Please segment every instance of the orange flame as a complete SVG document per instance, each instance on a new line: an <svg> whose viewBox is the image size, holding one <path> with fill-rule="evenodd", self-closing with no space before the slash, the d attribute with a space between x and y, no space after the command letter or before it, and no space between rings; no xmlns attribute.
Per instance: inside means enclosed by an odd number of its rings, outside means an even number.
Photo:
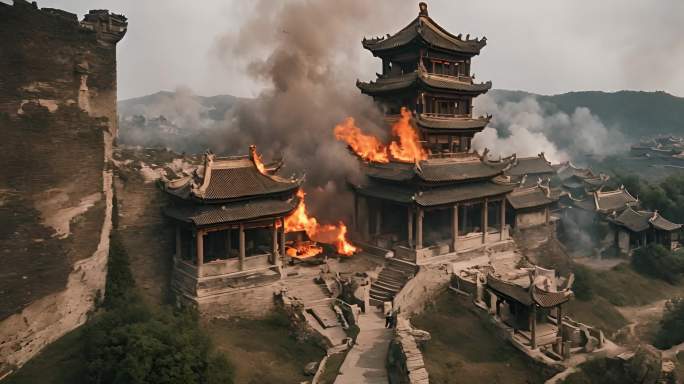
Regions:
<svg viewBox="0 0 684 384"><path fill-rule="evenodd" d="M371 135L367 135L362 132L360 128L355 125L355 121L353 117L348 117L340 124L336 125L334 132L336 139L345 141L356 154L364 160L373 162L388 163L389 159L386 146L376 137Z"/></svg>
<svg viewBox="0 0 684 384"><path fill-rule="evenodd" d="M398 160L413 162L419 160L424 160L428 158L427 151L422 147L417 133L410 123L411 114L406 108L402 107L401 110L401 117L392 127L392 134L399 138L399 143L392 141L389 146L392 157Z"/></svg>
<svg viewBox="0 0 684 384"><path fill-rule="evenodd" d="M288 256L300 259L304 259L315 256L319 254L323 251L322 247L321 247L314 243L310 242L297 242L291 247L287 248L286 252Z"/></svg>
<svg viewBox="0 0 684 384"><path fill-rule="evenodd" d="M335 245L338 253L345 255L351 255L359 250L353 245L346 239L347 228L345 224L341 222L336 225L327 224L323 225L319 224L316 218L308 214L304 200L305 194L301 188L296 195L301 199L298 205L292 214L285 219L285 232L305 231L310 239L323 243L331 244ZM316 254L322 252L321 248Z"/></svg>
<svg viewBox="0 0 684 384"><path fill-rule="evenodd" d="M256 146L254 145L250 145L249 149L251 158L260 173L265 174L266 174L264 163L263 163L261 155L259 155L256 151Z"/></svg>
<svg viewBox="0 0 684 384"><path fill-rule="evenodd" d="M428 159L427 151L421 145L418 134L410 123L411 115L408 109L402 106L400 119L392 125L392 134L399 139L398 142L394 140L388 145L383 144L377 137L363 133L360 128L356 126L353 118L349 117L335 127L334 130L335 137L339 140L345 141L349 146L361 159L372 162L387 163L390 161L390 157L396 160L410 162Z"/></svg>

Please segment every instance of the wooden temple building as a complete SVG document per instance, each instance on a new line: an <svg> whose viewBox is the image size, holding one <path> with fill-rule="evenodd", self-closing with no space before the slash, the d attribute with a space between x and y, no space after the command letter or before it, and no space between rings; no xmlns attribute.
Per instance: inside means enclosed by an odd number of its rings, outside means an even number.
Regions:
<svg viewBox="0 0 684 384"><path fill-rule="evenodd" d="M198 302L245 285L250 286L281 279L281 266L285 240L283 220L297 207L299 200L296 194L301 184L302 179L286 179L275 175L273 171L263 168L252 146L249 156L219 158L209 153L205 155L204 164L185 177L173 180L163 180L162 187L172 198L172 205L164 212L176 225L176 236L172 287L182 297Z"/></svg>
<svg viewBox="0 0 684 384"><path fill-rule="evenodd" d="M510 239L510 228L516 224L515 213L542 213L542 224L548 222L548 206L556 200L537 187L536 176L552 174L554 170L542 155L518 162L515 156L494 160L490 159L486 150L480 155L471 151L471 137L483 130L490 120L489 116L473 117L473 98L488 91L492 83L475 83L471 70L471 61L486 44L486 38L476 39L450 34L429 17L426 3L419 3L419 15L401 31L387 37L362 40L363 47L382 60L382 71L374 82L356 82L361 92L372 97L385 113L387 123L398 121L402 107L410 111L412 125L417 132L428 158L413 162L392 160L388 163L366 163L362 165L365 181L351 185L355 195L354 219L356 240L366 250L376 248L382 252L392 250L397 258L417 264L429 263L439 257ZM522 205L511 208L505 196L520 186L520 180L529 170L534 176L533 190L521 192L512 199ZM511 172L518 166L515 174L504 176Z"/></svg>

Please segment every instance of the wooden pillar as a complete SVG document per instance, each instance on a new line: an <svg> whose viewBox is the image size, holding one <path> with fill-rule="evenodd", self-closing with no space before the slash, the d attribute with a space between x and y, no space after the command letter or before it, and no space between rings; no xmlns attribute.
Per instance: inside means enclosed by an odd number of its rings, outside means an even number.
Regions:
<svg viewBox="0 0 684 384"><path fill-rule="evenodd" d="M488 200L489 199L485 198L483 206L482 217L482 228L483 232L482 237L482 243L485 244L487 239L488 217Z"/></svg>
<svg viewBox="0 0 684 384"><path fill-rule="evenodd" d="M562 305L559 305L557 308L557 326L558 330L557 332L557 336L562 338L563 334L562 333L562 316L563 318L562 309Z"/></svg>
<svg viewBox="0 0 684 384"><path fill-rule="evenodd" d="M418 208L417 212L416 233L416 249L420 249L423 248L423 223L424 213L423 208Z"/></svg>
<svg viewBox="0 0 684 384"><path fill-rule="evenodd" d="M504 233L506 226L506 200L505 198L501 200L500 215L500 240L503 241L504 239Z"/></svg>
<svg viewBox="0 0 684 384"><path fill-rule="evenodd" d="M277 219L273 219L272 236L272 253L270 262L274 265L277 264L278 254L278 238L277 223Z"/></svg>
<svg viewBox="0 0 684 384"><path fill-rule="evenodd" d="M244 270L245 266L245 259L246 255L245 248L245 231L244 224L240 224L239 227L239 260L240 270Z"/></svg>
<svg viewBox="0 0 684 384"><path fill-rule="evenodd" d="M467 224L468 214L467 216L468 210L471 205L464 205L463 208L464 215L463 215L462 219L464 230L465 231L467 231ZM466 233L467 235L467 232Z"/></svg>
<svg viewBox="0 0 684 384"><path fill-rule="evenodd" d="M284 220L281 220L281 225L279 228L279 238L280 242L279 246L280 252L280 256L285 260L286 255L287 255L285 247L285 233Z"/></svg>
<svg viewBox="0 0 684 384"><path fill-rule="evenodd" d="M198 270L202 266L204 259L204 249L203 245L204 232L200 230L197 230L196 235L196 255Z"/></svg>
<svg viewBox="0 0 684 384"><path fill-rule="evenodd" d="M550 211L548 205L545 209L545 222L547 227L550 221Z"/></svg>
<svg viewBox="0 0 684 384"><path fill-rule="evenodd" d="M232 246L232 236L231 228L229 228L225 230L225 242L226 258L229 258L231 254Z"/></svg>
<svg viewBox="0 0 684 384"><path fill-rule="evenodd" d="M175 241L176 253L175 257L179 259L182 259L181 255L182 251L181 236L181 229L180 225L176 225L175 236Z"/></svg>
<svg viewBox="0 0 684 384"><path fill-rule="evenodd" d="M457 204L452 207L452 252L456 252L457 248L458 228L459 224L458 213L459 205Z"/></svg>
<svg viewBox="0 0 684 384"><path fill-rule="evenodd" d="M409 206L407 209L407 227L408 231L407 236L409 248L413 248L414 244L413 237L413 213L412 208L414 207Z"/></svg>
<svg viewBox="0 0 684 384"><path fill-rule="evenodd" d="M536 349L536 306L533 302L530 317L530 323L531 343L531 347L532 349Z"/></svg>

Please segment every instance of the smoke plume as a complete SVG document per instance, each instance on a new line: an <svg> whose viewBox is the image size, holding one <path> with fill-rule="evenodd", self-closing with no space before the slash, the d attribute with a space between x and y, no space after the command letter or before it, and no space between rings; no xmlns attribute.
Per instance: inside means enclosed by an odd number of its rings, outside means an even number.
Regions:
<svg viewBox="0 0 684 384"><path fill-rule="evenodd" d="M369 97L362 96L355 86L358 56L362 52L360 42L366 29L395 28L388 23L383 27L383 15L376 6L360 0L337 2L319 0L283 3L261 0L256 5L255 16L247 21L237 34L227 34L217 39L213 50L216 57L228 62L237 60L243 62L248 75L265 83L267 87L253 101L236 105L227 120L229 130L212 144L216 152L244 152L249 144L255 144L266 159L283 156L288 170L306 171L308 191L313 212L328 218L338 218L350 209L340 205L352 199L339 199L338 195L346 190L345 180L357 172L358 166L356 158L350 155L344 145L336 141L333 134L334 126L348 116L353 116L364 129L380 136L387 135L378 123L382 121L381 115Z"/></svg>
<svg viewBox="0 0 684 384"><path fill-rule="evenodd" d="M603 156L617 153L626 149L626 141L619 129L606 127L588 108L579 107L569 114L543 106L531 95L519 101L508 101L497 93L480 96L475 101L476 109L479 114L492 114L493 116L488 128L474 137L473 142L474 149L480 151L488 147L494 154L499 153L505 156L515 153L520 157L533 156L543 151L549 161L556 162L571 160L579 162L586 156Z"/></svg>

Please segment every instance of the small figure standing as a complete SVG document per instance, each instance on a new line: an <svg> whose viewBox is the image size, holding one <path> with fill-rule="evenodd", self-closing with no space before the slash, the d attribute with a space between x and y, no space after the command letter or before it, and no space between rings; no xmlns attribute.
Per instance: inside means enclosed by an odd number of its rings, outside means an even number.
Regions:
<svg viewBox="0 0 684 384"><path fill-rule="evenodd" d="M391 328L392 324L392 312L391 310L387 310L385 314L385 320L386 320L385 324L385 328Z"/></svg>

